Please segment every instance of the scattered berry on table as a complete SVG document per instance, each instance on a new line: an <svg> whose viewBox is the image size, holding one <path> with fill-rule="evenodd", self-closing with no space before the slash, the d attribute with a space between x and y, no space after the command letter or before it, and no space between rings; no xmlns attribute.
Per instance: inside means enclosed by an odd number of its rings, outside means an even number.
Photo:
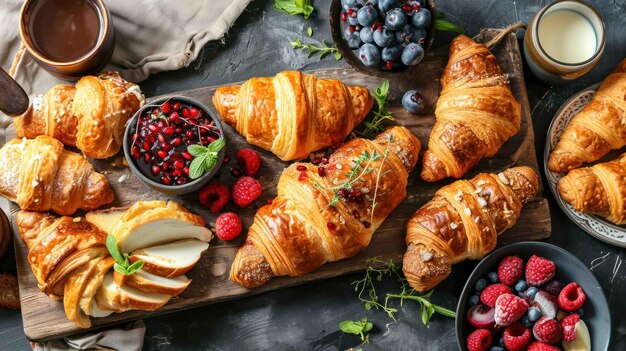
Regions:
<svg viewBox="0 0 626 351"><path fill-rule="evenodd" d="M559 351L561 350L557 347L538 341L535 341L530 344L526 350L527 351Z"/></svg>
<svg viewBox="0 0 626 351"><path fill-rule="evenodd" d="M234 202L239 206L243 208L247 206L257 199L262 193L262 189L260 183L255 179L251 177L247 176L243 176L238 179L235 183L232 190L232 197Z"/></svg>
<svg viewBox="0 0 626 351"><path fill-rule="evenodd" d="M251 149L247 148L243 148L238 150L236 155L238 164L246 175L250 176L254 176L259 170L261 166L261 159L258 153Z"/></svg>
<svg viewBox="0 0 626 351"><path fill-rule="evenodd" d="M424 101L422 97L419 93L414 90L408 90L404 95L402 99L402 104L405 109L410 113L415 114L420 113L424 108Z"/></svg>
<svg viewBox="0 0 626 351"><path fill-rule="evenodd" d="M225 207L228 202L230 198L230 192L227 186L219 182L211 182L203 187L198 193L198 198L199 202L209 209L213 213L218 213Z"/></svg>
<svg viewBox="0 0 626 351"><path fill-rule="evenodd" d="M571 312L576 310L582 307L586 299L586 296L582 289L576 282L572 282L565 286L560 292L558 296L558 306L563 310Z"/></svg>
<svg viewBox="0 0 626 351"><path fill-rule="evenodd" d="M468 311L467 315L467 319L470 324L476 328L483 329L493 329L495 322L494 316L495 312L495 309L486 305L480 303L471 307Z"/></svg>
<svg viewBox="0 0 626 351"><path fill-rule="evenodd" d="M554 277L556 269L554 262L545 258L534 255L527 261L525 273L527 283L531 286L539 286L547 282Z"/></svg>
<svg viewBox="0 0 626 351"><path fill-rule="evenodd" d="M242 231L242 225L240 217L236 214L232 212L228 212L222 214L217 218L215 226L217 236L222 240L227 241L235 239Z"/></svg>
<svg viewBox="0 0 626 351"><path fill-rule="evenodd" d="M528 305L526 301L510 293L502 294L497 298L495 306L495 314L494 316L496 324L502 326L507 326L521 319L526 314L528 307Z"/></svg>
<svg viewBox="0 0 626 351"><path fill-rule="evenodd" d="M491 307L494 307L497 299L500 295L506 294L511 292L510 288L503 284L493 284L486 287L481 293L480 298L483 303Z"/></svg>
<svg viewBox="0 0 626 351"><path fill-rule="evenodd" d="M469 302L470 306L476 305L476 304L480 302L480 298L476 295L474 295L469 298Z"/></svg>
<svg viewBox="0 0 626 351"><path fill-rule="evenodd" d="M550 319L546 317L542 317L533 325L533 336L539 341L549 344L555 344L561 341L562 332L561 327L559 323L556 319Z"/></svg>
<svg viewBox="0 0 626 351"><path fill-rule="evenodd" d="M530 342L531 338L531 334L530 330L520 323L514 323L506 328L503 334L504 341L506 348L510 351L516 351L523 350L526 345Z"/></svg>
<svg viewBox="0 0 626 351"><path fill-rule="evenodd" d="M551 319L556 317L558 310L558 304L556 298L550 294L542 290L540 290L536 295L531 305L538 307L544 316Z"/></svg>
<svg viewBox="0 0 626 351"><path fill-rule="evenodd" d="M498 274L495 272L489 272L488 275L489 281L493 283L498 283L499 281Z"/></svg>
<svg viewBox="0 0 626 351"><path fill-rule="evenodd" d="M508 256L501 260L498 266L498 277L500 282L506 285L514 285L523 276L524 272L524 264L522 259L516 256Z"/></svg>
<svg viewBox="0 0 626 351"><path fill-rule="evenodd" d="M487 351L490 347L492 343L493 339L492 335L490 331L486 329L477 329L470 333L467 339L467 346L470 351Z"/></svg>
<svg viewBox="0 0 626 351"><path fill-rule="evenodd" d="M408 66L414 66L418 64L423 58L425 53L423 48L419 44L413 43L409 43L403 50L401 57L401 62Z"/></svg>
<svg viewBox="0 0 626 351"><path fill-rule="evenodd" d="M488 282L484 279L482 278L478 280L477 281L475 284L475 290L477 291L481 291L486 287L487 283Z"/></svg>
<svg viewBox="0 0 626 351"><path fill-rule="evenodd" d="M564 286L564 284L557 280L552 280L550 281L544 285L544 290L554 296L558 296Z"/></svg>
<svg viewBox="0 0 626 351"><path fill-rule="evenodd" d="M538 307L534 306L531 306L528 310L528 317L531 322L535 322L544 315L542 314L541 310Z"/></svg>
<svg viewBox="0 0 626 351"><path fill-rule="evenodd" d="M563 341L573 341L576 337L576 324L580 320L580 316L574 313L569 315L565 317L560 321L560 325L562 330L562 337Z"/></svg>

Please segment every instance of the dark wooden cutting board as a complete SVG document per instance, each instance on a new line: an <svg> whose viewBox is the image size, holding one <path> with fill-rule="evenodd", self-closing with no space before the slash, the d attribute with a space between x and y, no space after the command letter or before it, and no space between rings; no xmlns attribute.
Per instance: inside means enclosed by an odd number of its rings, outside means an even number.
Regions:
<svg viewBox="0 0 626 351"><path fill-rule="evenodd" d="M292 278L288 277L274 279L260 289L246 290L229 280L228 273L237 249L245 239L245 233L236 240L228 243L215 239L194 269L187 274L193 281L186 291L159 310L150 313L135 311L92 319L93 328L99 328L113 324L232 299L357 271L364 269L368 258L375 257L400 261L406 249L404 241L406 222L419 207L428 201L439 188L453 180L428 183L419 180L419 162L409 179L408 196L375 233L369 247L350 259L327 264L317 271L303 277ZM410 128L422 141L422 149L426 148L429 133L435 121L432 111L439 93L439 78L447 60L447 47L428 53L415 76L402 75L391 80L390 105L398 123ZM479 172L498 172L505 168L517 165L527 165L538 171L532 123L526 91L519 48L515 36L510 34L492 50L510 80L513 93L522 106L522 123L520 132L504 144L497 157L483 161L466 176L470 177ZM51 300L38 290L36 280L26 259L27 250L17 234L15 244L23 322L26 336L32 340L42 340L68 335L82 331L66 318L61 302ZM125 168L115 166L120 160L120 156L108 160L94 162L96 169L106 175L117 197L112 206L128 206L139 200L171 199L181 203L192 212L203 216L211 227L216 218L191 195L180 197L169 197L147 188ZM540 195L525 207L517 224L499 239L499 245L524 240L534 240L548 237L552 231L547 200ZM224 211L235 211L241 215L245 228L249 227L257 209L275 196L277 181L282 170L288 165L266 151L260 150L263 165L258 178L264 189L263 196L243 211L230 202ZM383 80L350 69L324 69L311 72L320 77L335 78L349 84L367 86L372 92ZM416 89L424 95L430 112L420 116L409 115L400 105L401 93L409 89ZM195 98L216 111L210 100L216 87L206 87L173 94ZM233 159L235 151L247 145L246 140L225 124L225 133L229 143L228 155ZM237 164L231 161L223 167L219 180L229 185L235 182L229 170ZM497 30L484 30L477 38L484 42L496 34ZM15 204L11 204L12 219L19 209ZM11 126L6 135L14 136Z"/></svg>

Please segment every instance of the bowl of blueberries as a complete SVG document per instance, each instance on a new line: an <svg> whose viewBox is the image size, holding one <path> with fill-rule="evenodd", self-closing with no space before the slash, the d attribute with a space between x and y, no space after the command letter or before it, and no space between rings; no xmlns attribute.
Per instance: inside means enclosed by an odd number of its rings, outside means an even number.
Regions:
<svg viewBox="0 0 626 351"><path fill-rule="evenodd" d="M426 52L432 46L435 31L431 23L436 16L434 0L343 0L332 2L330 12L331 33L335 44L348 64L360 71L373 76L386 77L413 69L422 61Z"/></svg>

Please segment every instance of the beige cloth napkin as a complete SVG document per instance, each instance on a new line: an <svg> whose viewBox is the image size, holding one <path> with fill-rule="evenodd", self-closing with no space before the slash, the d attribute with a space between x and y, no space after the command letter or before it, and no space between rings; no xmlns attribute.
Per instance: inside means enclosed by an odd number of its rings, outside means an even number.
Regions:
<svg viewBox="0 0 626 351"><path fill-rule="evenodd" d="M146 328L142 320L127 324L120 328L111 329L100 333L67 337L42 343L37 343L33 351L71 351L84 350L141 351L143 346L143 341Z"/></svg>
<svg viewBox="0 0 626 351"><path fill-rule="evenodd" d="M137 82L144 80L151 74L159 72L178 69L187 66L197 58L203 46L209 41L220 39L252 0L104 0L113 18L116 38L116 44L112 59L107 69L119 70L123 77L130 81ZM21 45L18 26L19 12L23 0L0 0L0 65L8 72ZM41 94L62 81L52 76L38 66L26 53L17 63L15 77L28 94Z"/></svg>

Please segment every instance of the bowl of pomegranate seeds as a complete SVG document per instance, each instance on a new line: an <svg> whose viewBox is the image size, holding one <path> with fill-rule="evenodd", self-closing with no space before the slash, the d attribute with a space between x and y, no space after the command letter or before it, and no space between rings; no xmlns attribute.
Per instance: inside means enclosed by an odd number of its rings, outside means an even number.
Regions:
<svg viewBox="0 0 626 351"><path fill-rule="evenodd" d="M460 349L464 351L502 351L506 350L549 351L560 351L608 350L611 333L611 319L606 298L599 283L586 265L566 250L550 244L541 242L522 242L500 248L484 258L476 267L465 284L457 307L456 334Z"/></svg>
<svg viewBox="0 0 626 351"><path fill-rule="evenodd" d="M142 107L132 118L126 128L123 144L125 155L131 170L142 182L151 188L169 195L178 195L196 191L208 182L217 173L224 159L226 148L226 142L221 124L204 105L190 98L180 96L157 99Z"/></svg>

